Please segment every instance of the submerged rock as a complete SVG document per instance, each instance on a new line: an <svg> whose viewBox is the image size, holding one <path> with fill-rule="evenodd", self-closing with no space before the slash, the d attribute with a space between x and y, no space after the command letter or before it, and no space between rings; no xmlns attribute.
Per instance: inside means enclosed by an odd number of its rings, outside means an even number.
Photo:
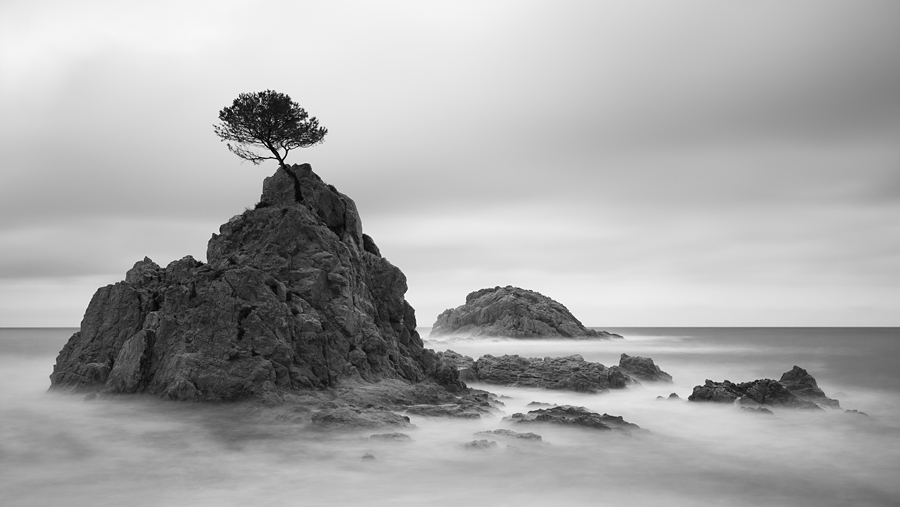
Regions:
<svg viewBox="0 0 900 507"><path fill-rule="evenodd" d="M772 411L766 408L762 407L753 407L741 406L740 409L747 412L753 413L771 415L775 415Z"/></svg>
<svg viewBox="0 0 900 507"><path fill-rule="evenodd" d="M411 424L409 418L384 409L363 409L346 406L325 409L312 416L312 426L324 429L353 430L386 427L415 428L415 425Z"/></svg>
<svg viewBox="0 0 900 507"><path fill-rule="evenodd" d="M404 433L396 432L390 433L383 433L370 435L369 438L371 440L383 441L388 442L411 442L412 438L408 435Z"/></svg>
<svg viewBox="0 0 900 507"><path fill-rule="evenodd" d="M572 426L605 431L614 430L629 433L633 430L641 430L638 425L626 422L621 416L614 416L592 412L584 407L580 407L565 405L545 409L531 410L527 414L517 413L502 420L519 424L536 424L545 423L568 426Z"/></svg>
<svg viewBox="0 0 900 507"><path fill-rule="evenodd" d="M187 256L162 268L147 258L136 263L122 282L100 288L91 300L79 329L59 353L51 378L51 390L67 392L148 393L175 400L226 401L253 398L277 404L283 393L305 389L333 388L348 378L370 383L393 378L408 384L430 379L447 392L464 392L455 367L445 364L435 352L425 349L416 329L415 311L404 299L407 286L404 274L381 255L371 238L365 235L353 200L327 185L306 164L280 168L264 182L262 197L257 207L229 220L208 243L208 265Z"/></svg>
<svg viewBox="0 0 900 507"><path fill-rule="evenodd" d="M542 437L539 435L532 432L522 433L506 429L497 429L492 431L483 431L474 433L473 436L480 437L488 437L506 439L518 441L538 442L542 442Z"/></svg>
<svg viewBox="0 0 900 507"><path fill-rule="evenodd" d="M495 448L497 447L497 443L494 441L489 441L485 439L477 440L463 444L461 447L468 450L485 450Z"/></svg>
<svg viewBox="0 0 900 507"><path fill-rule="evenodd" d="M526 358L515 355L506 355L497 357L490 355L485 355L474 362L475 377L482 382L518 387L531 387L591 393L605 392L609 389L623 388L632 383L632 379L615 367L609 368L599 363L585 361L582 356L577 355L555 358Z"/></svg>
<svg viewBox="0 0 900 507"><path fill-rule="evenodd" d="M619 368L633 378L641 381L654 382L665 382L670 383L673 381L672 376L662 370L654 363L652 359L638 356L629 356L623 352L620 357Z"/></svg>
<svg viewBox="0 0 900 507"><path fill-rule="evenodd" d="M461 335L520 338L622 338L616 334L585 328L580 321L573 316L565 306L537 292L510 286L498 287L471 292L466 298L466 303L456 308L446 310L439 315L429 336Z"/></svg>

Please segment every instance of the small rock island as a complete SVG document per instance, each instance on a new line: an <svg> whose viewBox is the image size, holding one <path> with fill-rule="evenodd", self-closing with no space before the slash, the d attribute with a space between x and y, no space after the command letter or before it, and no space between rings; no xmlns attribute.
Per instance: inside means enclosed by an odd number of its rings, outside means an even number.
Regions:
<svg viewBox="0 0 900 507"><path fill-rule="evenodd" d="M203 401L230 401L256 399L278 404L291 392L336 388L355 382L360 385L381 383L378 396L382 405L418 403L415 393L403 392L409 385L428 392L427 399L445 403L468 393L454 366L445 364L433 350L425 349L416 328L415 311L404 298L408 286L404 274L381 255L372 238L364 234L354 201L323 181L308 164L279 167L275 174L265 179L261 198L256 207L232 218L208 241L207 264L188 256L162 267L147 258L135 264L123 281L96 290L79 329L60 351L51 376L51 391L103 394L149 394L172 400ZM343 393L343 399L358 399L365 406L369 401Z"/></svg>
<svg viewBox="0 0 900 507"><path fill-rule="evenodd" d="M554 338L597 339L622 338L616 334L587 328L562 304L537 292L512 286L498 287L486 288L468 294L465 304L456 308L446 310L439 315L431 330L430 336L443 336L456 335L517 338Z"/></svg>

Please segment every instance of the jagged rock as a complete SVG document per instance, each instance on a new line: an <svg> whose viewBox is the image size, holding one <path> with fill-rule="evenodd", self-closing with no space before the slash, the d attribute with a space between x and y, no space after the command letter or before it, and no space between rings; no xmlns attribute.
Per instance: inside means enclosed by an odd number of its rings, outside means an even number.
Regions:
<svg viewBox="0 0 900 507"><path fill-rule="evenodd" d="M488 437L505 439L517 441L542 442L542 437L539 435L531 432L521 433L506 429L498 429L491 431L484 431L473 433L473 436L480 437Z"/></svg>
<svg viewBox="0 0 900 507"><path fill-rule="evenodd" d="M845 410L845 413L858 415L867 416L868 416L868 414L864 412L853 409L847 409L849 410Z"/></svg>
<svg viewBox="0 0 900 507"><path fill-rule="evenodd" d="M466 419L477 419L481 417L480 413L469 408L464 405L454 404L450 404L434 405L427 404L423 405L414 405L406 408L406 413L413 415L433 417L446 417Z"/></svg>
<svg viewBox="0 0 900 507"><path fill-rule="evenodd" d="M526 407L551 407L556 406L558 405L541 402L534 401L527 404Z"/></svg>
<svg viewBox="0 0 900 507"><path fill-rule="evenodd" d="M654 363L652 359L638 356L629 356L623 352L620 357L619 368L630 376L638 380L652 382L672 382L672 376L662 370Z"/></svg>
<svg viewBox="0 0 900 507"><path fill-rule="evenodd" d="M762 379L739 384L735 384L727 380L720 383L706 379L704 386L695 386L688 401L704 401L726 403L732 403L736 402L742 405L752 405L757 404L792 408L821 409L820 404L834 408L839 408L838 401L829 398L819 389L815 380L807 371L795 365L792 370L783 374L780 381L768 379Z"/></svg>
<svg viewBox="0 0 900 507"><path fill-rule="evenodd" d="M771 415L775 415L772 411L766 408L762 407L754 407L740 406L740 410L752 413Z"/></svg>
<svg viewBox="0 0 900 507"><path fill-rule="evenodd" d="M840 404L838 400L827 397L823 391L819 388L815 379L804 369L794 365L791 371L785 372L779 380L782 385L801 399L814 402L820 405L832 408L840 408Z"/></svg>
<svg viewBox="0 0 900 507"><path fill-rule="evenodd" d="M469 450L485 450L495 448L497 447L497 443L494 441L489 441L485 439L480 440L475 440L462 445L462 448Z"/></svg>
<svg viewBox="0 0 900 507"><path fill-rule="evenodd" d="M695 386L688 400L694 402L709 402L749 404L757 404L793 408L816 409L820 408L817 404L800 399L775 380L769 379L762 379L739 384L735 384L727 380L723 382L714 382L707 379L703 386Z"/></svg>
<svg viewBox="0 0 900 507"><path fill-rule="evenodd" d="M583 407L565 405L544 409L533 410L525 414L517 413L503 419L504 421L521 424L547 423L568 426L573 426L599 430L615 430L627 433L641 429L638 425L626 422L621 416L614 416L592 412Z"/></svg>
<svg viewBox="0 0 900 507"><path fill-rule="evenodd" d="M414 428L408 417L400 415L390 411L381 409L363 409L346 406L325 409L313 415L311 420L314 427L326 429L353 430L387 427Z"/></svg>
<svg viewBox="0 0 900 507"><path fill-rule="evenodd" d="M408 286L402 272L381 256L372 239L364 235L354 201L326 184L306 164L280 168L265 181L259 206L231 219L209 240L206 265L188 256L163 268L146 258L133 266L123 282L100 288L91 300L80 327L59 353L51 378L51 390L71 392L148 393L175 400L222 401L252 397L277 404L283 393L299 389L332 388L348 378L371 382L395 378L408 384L431 379L445 391L462 392L465 388L455 368L444 363L433 351L425 349L417 332L414 310L403 298Z"/></svg>
<svg viewBox="0 0 900 507"><path fill-rule="evenodd" d="M611 388L615 389L622 388L634 381L624 374L616 367L609 368L599 363L585 361L582 356L577 355L555 358L526 358L515 355L506 355L497 357L485 354L474 363L475 375L479 381L488 383L519 387L533 387L591 393L604 392Z"/></svg>
<svg viewBox="0 0 900 507"><path fill-rule="evenodd" d="M383 433L370 435L368 439L372 440L388 442L411 442L412 438L408 435L404 433L396 432L390 433Z"/></svg>
<svg viewBox="0 0 900 507"><path fill-rule="evenodd" d="M448 309L439 315L431 330L430 336L457 335L487 336L519 338L608 338L621 336L603 331L598 331L586 328L561 304L537 292L510 286L498 287L471 292L466 298L466 303L454 309Z"/></svg>

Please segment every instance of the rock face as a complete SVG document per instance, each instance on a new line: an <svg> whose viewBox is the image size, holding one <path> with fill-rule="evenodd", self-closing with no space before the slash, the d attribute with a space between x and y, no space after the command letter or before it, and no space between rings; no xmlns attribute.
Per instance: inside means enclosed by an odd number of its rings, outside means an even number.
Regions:
<svg viewBox="0 0 900 507"><path fill-rule="evenodd" d="M795 365L792 370L784 374L779 382L768 378L737 384L727 381L717 383L707 379L703 386L695 386L688 401L731 403L736 401L742 405L764 405L782 407L812 409L821 409L821 405L834 408L839 408L839 402L829 398L819 389L815 380L807 371Z"/></svg>
<svg viewBox="0 0 900 507"><path fill-rule="evenodd" d="M581 355L576 355L554 358L527 358L516 355L506 355L498 357L485 355L474 362L475 379L482 382L518 387L531 387L591 393L607 392L610 388L616 389L623 388L632 383L632 379L623 373L616 367L609 368L599 363L585 361Z"/></svg>
<svg viewBox="0 0 900 507"><path fill-rule="evenodd" d="M819 404L827 407L836 408L840 408L839 400L828 398L818 386L816 380L804 369L794 365L792 370L784 373L778 382L801 399Z"/></svg>
<svg viewBox="0 0 900 507"><path fill-rule="evenodd" d="M149 393L176 400L221 401L255 397L274 400L290 390L332 387L345 378L369 382L396 378L412 384L430 378L449 391L463 390L456 369L443 363L433 351L425 349L417 332L414 310L403 298L408 286L402 272L381 256L372 239L365 235L353 200L322 181L306 164L280 168L264 182L261 203L223 225L208 243L208 265L186 257L163 268L146 258L129 270L124 281L98 289L90 303L80 327L60 352L51 377L51 390L72 392Z"/></svg>
<svg viewBox="0 0 900 507"><path fill-rule="evenodd" d="M503 420L506 421L521 424L547 423L568 426L572 426L604 431L615 430L629 433L633 430L641 430L638 425L626 422L621 416L614 416L592 412L584 407L579 407L566 405L544 409L532 410L526 414L518 413Z"/></svg>
<svg viewBox="0 0 900 507"><path fill-rule="evenodd" d="M672 376L665 372L655 365L652 359L638 356L629 356L623 353L620 357L619 368L630 376L640 381L657 382L665 382L670 383L673 381Z"/></svg>
<svg viewBox="0 0 900 507"><path fill-rule="evenodd" d="M539 293L511 286L498 287L471 292L466 298L466 303L454 309L449 309L440 314L433 326L430 336L457 335L488 336L518 338L608 338L621 336L603 331L597 331L585 328L563 305Z"/></svg>

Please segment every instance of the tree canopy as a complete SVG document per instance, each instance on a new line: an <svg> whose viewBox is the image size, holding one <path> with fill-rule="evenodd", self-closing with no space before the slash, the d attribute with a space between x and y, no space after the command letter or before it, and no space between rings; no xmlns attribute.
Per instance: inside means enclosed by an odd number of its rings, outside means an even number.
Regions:
<svg viewBox="0 0 900 507"><path fill-rule="evenodd" d="M241 93L231 106L223 108L219 113L220 124L214 125L215 133L224 141L230 141L227 145L230 151L241 158L256 164L268 159L277 160L281 166L285 165L284 159L292 149L312 146L321 143L328 130L319 126L316 117L309 117L308 113L287 95L270 90L254 93ZM273 156L261 155L250 149L255 147L267 149Z"/></svg>

